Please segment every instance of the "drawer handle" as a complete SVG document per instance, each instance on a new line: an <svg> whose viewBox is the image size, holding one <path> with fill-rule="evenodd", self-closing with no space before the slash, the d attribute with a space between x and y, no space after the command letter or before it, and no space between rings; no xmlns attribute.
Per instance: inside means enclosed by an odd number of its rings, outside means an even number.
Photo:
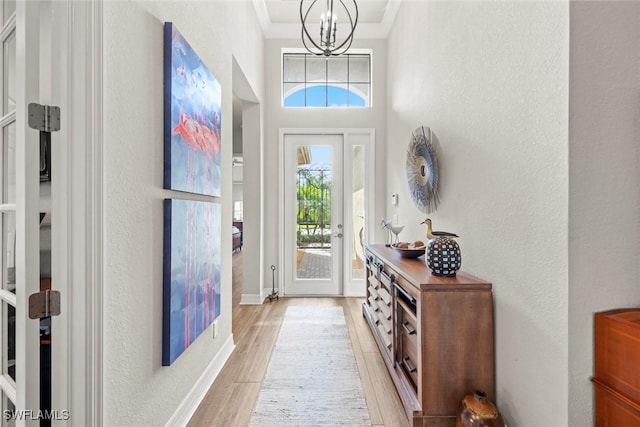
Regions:
<svg viewBox="0 0 640 427"><path fill-rule="evenodd" d="M416 330L414 329L410 329L409 326L409 322L405 320L402 324L403 329L408 333L406 334L412 335L416 334Z"/></svg>
<svg viewBox="0 0 640 427"><path fill-rule="evenodd" d="M417 368L415 367L411 367L409 364L410 359L407 355L406 357L404 357L402 362L405 368L409 373L413 373L417 371Z"/></svg>

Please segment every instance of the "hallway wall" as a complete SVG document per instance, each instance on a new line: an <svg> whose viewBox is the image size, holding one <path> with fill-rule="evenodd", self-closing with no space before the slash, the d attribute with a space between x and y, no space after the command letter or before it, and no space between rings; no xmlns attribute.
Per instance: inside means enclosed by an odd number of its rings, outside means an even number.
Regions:
<svg viewBox="0 0 640 427"><path fill-rule="evenodd" d="M593 386L589 380L593 373L593 313L616 308L640 306L640 30L640 2L571 2L571 25L569 170L570 193L569 202L569 362L569 418L575 426L593 425Z"/></svg>
<svg viewBox="0 0 640 427"><path fill-rule="evenodd" d="M104 50L105 196L106 244L104 258L105 271L104 332L104 425L165 425L231 335L231 265L232 179L232 55L241 67L258 97L263 98L263 38L251 2L194 2L174 1L152 2L114 2L104 2ZM162 319L163 199L169 197L220 201L223 207L222 228L230 231L222 236L221 294L222 304L218 335L213 339L213 327L209 327L170 367L161 367ZM172 21L222 84L222 197L217 199L163 190L163 21Z"/></svg>
<svg viewBox="0 0 640 427"><path fill-rule="evenodd" d="M400 193L400 202L395 208L387 201L387 217L397 213L400 225L406 225L402 239L425 239L425 227L419 224L427 215L420 212L410 199L405 170L406 150L412 131L419 126L430 126L440 143L441 203L437 211L431 214L435 229L459 233L462 252L462 269L494 284L497 403L510 427L565 427L568 423L568 174L569 4L560 2L403 2L388 41L387 150L387 193Z"/></svg>

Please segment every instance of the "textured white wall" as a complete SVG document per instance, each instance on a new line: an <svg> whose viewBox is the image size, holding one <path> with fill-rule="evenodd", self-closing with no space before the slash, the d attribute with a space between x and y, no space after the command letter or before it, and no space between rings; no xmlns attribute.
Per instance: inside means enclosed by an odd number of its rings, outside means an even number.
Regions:
<svg viewBox="0 0 640 427"><path fill-rule="evenodd" d="M286 109L282 107L281 88L281 49L286 48L302 48L300 40L272 40L265 40L265 135L265 188L265 207L264 266L278 265L280 243L280 232L277 226L279 220L280 210L278 195L279 189L278 163L279 159L279 128L374 128L376 137L376 171L375 176L376 206L375 219L384 215L385 168L384 151L386 128L386 72L387 62L385 41L372 39L354 40L353 49L371 49L373 61L372 70L372 108L360 109L350 109L346 115L344 109L328 109L310 108ZM263 271L265 283L271 283L271 270ZM374 232L382 236L377 226Z"/></svg>
<svg viewBox="0 0 640 427"><path fill-rule="evenodd" d="M415 208L408 193L405 170L406 148L412 131L419 125L430 126L440 140L441 206L431 215L436 229L457 232L461 237L462 269L494 283L497 402L510 427L559 427L568 425L568 119L569 3L439 2L403 2L388 42L387 151L387 192L401 195L397 209L386 199L388 217L397 212L399 223L407 226L400 237L410 240L424 237L423 214Z"/></svg>
<svg viewBox="0 0 640 427"><path fill-rule="evenodd" d="M571 425L580 426L592 425L593 389L589 379L593 374L593 313L620 307L640 306L640 112L640 2L571 2L570 102L570 184L569 219L570 255L569 358L570 362L569 409Z"/></svg>
<svg viewBox="0 0 640 427"><path fill-rule="evenodd" d="M163 21L172 21L221 82L223 102L222 131L222 186L223 224L232 225L232 125L231 118L232 96L232 54L244 71L258 96L262 97L263 41L251 2L168 2L104 2L104 38L105 192L106 243L104 257L105 262L104 391L105 425L114 426L142 425L156 426L165 424L231 333L231 233L222 233L222 311L218 338L212 339L212 328L207 329L170 367L161 367L162 317L162 291L163 199L169 197L211 199L163 190Z"/></svg>

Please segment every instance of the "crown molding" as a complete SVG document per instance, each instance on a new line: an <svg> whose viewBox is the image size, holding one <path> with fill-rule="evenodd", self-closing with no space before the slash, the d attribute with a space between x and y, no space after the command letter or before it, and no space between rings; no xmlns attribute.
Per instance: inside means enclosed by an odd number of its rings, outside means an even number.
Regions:
<svg viewBox="0 0 640 427"><path fill-rule="evenodd" d="M270 20L265 0L253 0L253 4L265 39L294 39L301 37L301 28L299 23L282 23L274 24ZM381 23L359 23L356 29L356 37L360 39L383 39L387 37L393 25L402 0L389 0Z"/></svg>

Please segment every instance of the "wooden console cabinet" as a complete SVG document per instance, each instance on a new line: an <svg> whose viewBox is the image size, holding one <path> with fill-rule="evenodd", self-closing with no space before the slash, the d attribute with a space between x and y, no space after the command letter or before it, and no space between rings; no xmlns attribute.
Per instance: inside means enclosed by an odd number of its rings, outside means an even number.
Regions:
<svg viewBox="0 0 640 427"><path fill-rule="evenodd" d="M618 309L594 314L594 323L595 371L592 380L595 387L595 427L635 427L640 425L640 309Z"/></svg>
<svg viewBox="0 0 640 427"><path fill-rule="evenodd" d="M367 299L363 305L363 315L367 320L401 399L412 427L453 427L456 423L455 417L463 397L477 390L485 390L490 400L495 401L493 302L491 284L462 272L452 278L439 277L431 274L422 257L415 259L402 258L391 248L380 245L369 245L366 249L367 277Z"/></svg>

